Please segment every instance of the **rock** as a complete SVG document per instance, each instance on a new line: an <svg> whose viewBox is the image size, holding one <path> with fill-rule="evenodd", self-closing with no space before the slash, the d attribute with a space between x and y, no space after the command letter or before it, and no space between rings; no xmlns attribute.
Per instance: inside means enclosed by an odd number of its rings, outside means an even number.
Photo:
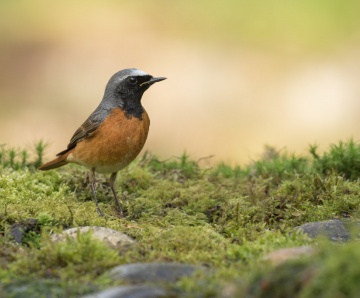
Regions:
<svg viewBox="0 0 360 298"><path fill-rule="evenodd" d="M14 224L10 226L9 232L11 236L17 243L22 244L22 239L25 233L29 232L30 231L37 230L38 226L38 220L36 219L28 218L30 219L26 219L23 221L18 223L14 223Z"/></svg>
<svg viewBox="0 0 360 298"><path fill-rule="evenodd" d="M132 283L151 282L174 282L179 279L186 276L190 276L197 270L204 270L203 267L189 265L177 263L137 263L133 264L120 265L110 270L110 277L116 280L120 279L125 280Z"/></svg>
<svg viewBox="0 0 360 298"><path fill-rule="evenodd" d="M96 293L84 296L81 298L151 298L164 297L168 297L166 291L162 289L144 285L134 285L132 286L121 286L107 289L101 292Z"/></svg>
<svg viewBox="0 0 360 298"><path fill-rule="evenodd" d="M285 248L276 250L268 254L264 257L264 260L269 261L274 265L278 265L285 262L286 261L291 259L295 259L304 256L308 256L312 255L315 251L315 249L310 246L301 246L299 247Z"/></svg>
<svg viewBox="0 0 360 298"><path fill-rule="evenodd" d="M339 242L348 241L350 238L350 234L342 221L336 219L334 220L323 221L308 223L294 228L296 229L294 230L301 231L306 234L311 238L315 238L319 236L324 236L328 237L332 241Z"/></svg>
<svg viewBox="0 0 360 298"><path fill-rule="evenodd" d="M71 238L76 238L78 232L81 233L86 233L90 231L92 232L92 237L95 239L103 242L113 249L122 249L136 242L131 238L125 234L108 228L93 226L87 226L83 227L72 228L64 231L60 234L53 234L50 239L55 242L65 241L67 236Z"/></svg>

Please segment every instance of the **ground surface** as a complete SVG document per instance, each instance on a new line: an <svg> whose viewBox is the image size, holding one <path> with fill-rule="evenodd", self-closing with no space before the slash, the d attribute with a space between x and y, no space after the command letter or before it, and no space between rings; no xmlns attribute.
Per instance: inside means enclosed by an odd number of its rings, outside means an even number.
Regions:
<svg viewBox="0 0 360 298"><path fill-rule="evenodd" d="M119 218L106 178L99 176L97 189L101 208L106 217L97 216L91 192L87 185L84 168L69 166L49 172L37 172L34 167L41 162L43 145L39 144L33 154L4 147L0 158L0 247L0 292L4 298L14 292L21 285L35 282L37 291L55 283L58 297L65 295L75 297L125 283L108 277L109 270L117 265L137 263L181 263L208 268L211 274L200 273L190 278L182 278L166 287L170 292L182 297L229 297L247 293L248 297L266 297L270 293L278 293L274 297L288 297L284 291L290 291L292 297L313 297L314 293L323 297L356 297L359 293L357 278L360 274L357 264L360 257L358 243L353 240L341 245L315 240L294 231L294 227L313 222L336 219L349 225L350 236L352 223L359 219L360 199L360 166L360 145L351 141L334 145L323 154L318 154L315 147L311 147L307 156L299 156L266 148L263 157L247 166L234 168L224 164L212 165L210 160L193 160L185 154L171 160L163 161L147 152L120 175L117 181L117 188L123 203L125 218ZM64 243L53 243L48 236L63 229L82 226L100 226L123 232L134 239L136 244L129 249L113 249L85 235ZM278 249L305 245L315 248L316 254L278 265L270 265L263 257ZM19 225L25 232L14 243L14 234Z"/></svg>

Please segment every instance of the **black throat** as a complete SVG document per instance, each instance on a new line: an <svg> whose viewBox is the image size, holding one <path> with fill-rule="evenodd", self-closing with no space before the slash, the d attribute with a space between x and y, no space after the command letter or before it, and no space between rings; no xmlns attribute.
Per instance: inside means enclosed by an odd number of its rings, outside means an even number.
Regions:
<svg viewBox="0 0 360 298"><path fill-rule="evenodd" d="M130 97L131 98L126 98L122 103L122 108L125 112L125 114L127 117L128 118L135 117L141 120L142 120L142 114L144 113L144 109L141 103L142 94L135 94Z"/></svg>

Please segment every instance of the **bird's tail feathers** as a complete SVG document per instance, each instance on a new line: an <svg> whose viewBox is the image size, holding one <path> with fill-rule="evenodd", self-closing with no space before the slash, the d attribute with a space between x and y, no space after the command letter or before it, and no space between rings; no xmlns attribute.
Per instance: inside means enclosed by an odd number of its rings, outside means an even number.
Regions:
<svg viewBox="0 0 360 298"><path fill-rule="evenodd" d="M38 170L42 170L44 171L53 169L66 165L68 162L66 160L70 152L66 152L68 153L62 155L55 159L49 162L44 164L38 168Z"/></svg>

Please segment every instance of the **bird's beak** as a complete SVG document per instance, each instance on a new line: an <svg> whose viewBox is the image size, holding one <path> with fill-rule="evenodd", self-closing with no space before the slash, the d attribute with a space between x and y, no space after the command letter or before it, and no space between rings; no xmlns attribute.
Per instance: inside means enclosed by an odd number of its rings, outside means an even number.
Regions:
<svg viewBox="0 0 360 298"><path fill-rule="evenodd" d="M141 84L140 85L140 86L145 85L151 85L157 82L163 81L164 80L168 78L162 77L153 77L148 81L144 82Z"/></svg>

